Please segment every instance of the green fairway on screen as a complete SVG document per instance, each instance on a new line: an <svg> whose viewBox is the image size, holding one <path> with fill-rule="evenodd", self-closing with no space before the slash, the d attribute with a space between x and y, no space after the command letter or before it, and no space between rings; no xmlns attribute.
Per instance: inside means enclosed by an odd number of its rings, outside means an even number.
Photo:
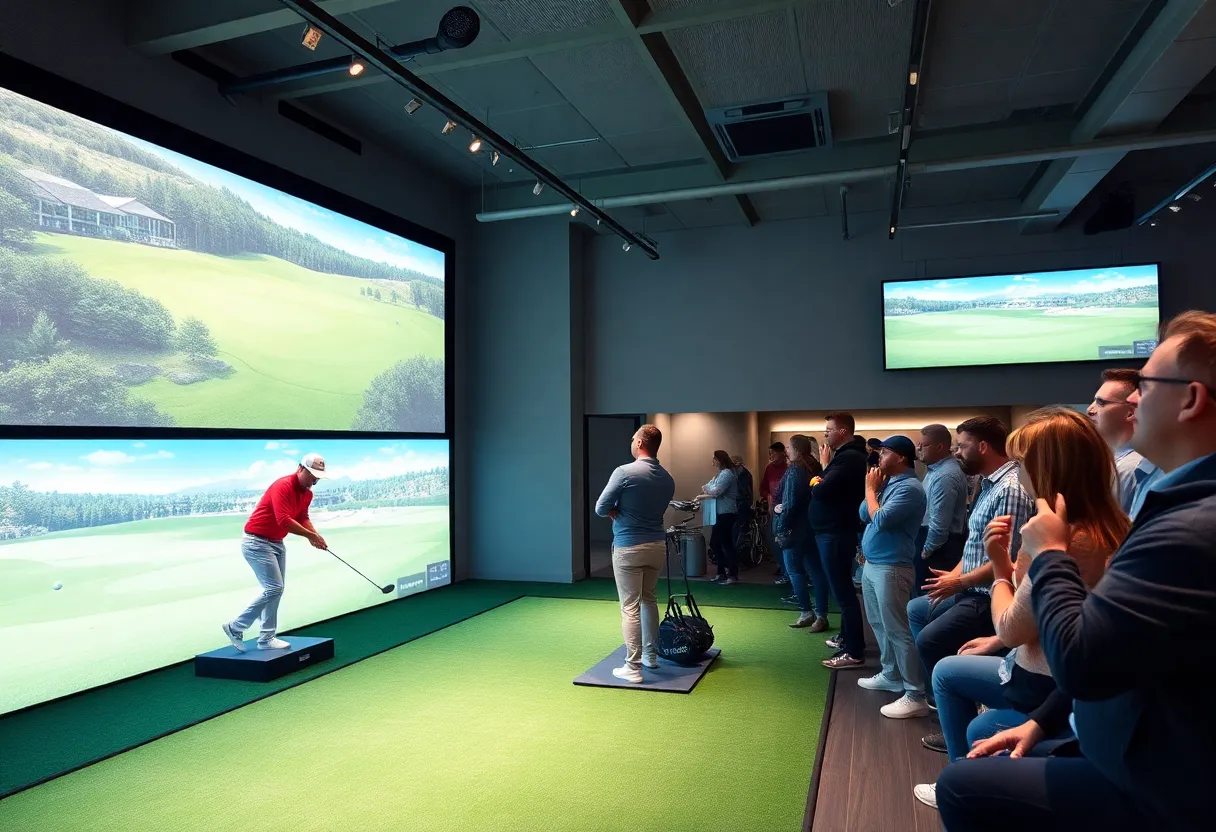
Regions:
<svg viewBox="0 0 1216 832"><path fill-rule="evenodd" d="M397 587L387 596L333 557L297 536L288 536L285 587L279 612L279 630L283 631L450 583L447 440L195 440L0 440L5 485L0 486L0 714L190 658L228 643L219 626L235 618L261 590L240 549L245 521L267 487L276 479L293 473L304 453L319 452L326 458L332 475L314 486L309 516L330 549L378 583ZM256 621L245 638L258 637Z"/></svg>
<svg viewBox="0 0 1216 832"><path fill-rule="evenodd" d="M884 345L887 370L897 369L1063 362L1146 359L1156 345L1159 320L1157 266L1151 265L978 277L890 282L884 284Z"/></svg>
<svg viewBox="0 0 1216 832"><path fill-rule="evenodd" d="M27 425L443 432L445 428L445 256L442 252L226 171L0 88L0 423Z"/></svg>

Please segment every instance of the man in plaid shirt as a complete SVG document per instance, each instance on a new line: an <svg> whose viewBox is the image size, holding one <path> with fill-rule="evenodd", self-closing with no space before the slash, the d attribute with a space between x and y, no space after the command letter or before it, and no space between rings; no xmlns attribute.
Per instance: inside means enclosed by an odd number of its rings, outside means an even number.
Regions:
<svg viewBox="0 0 1216 832"><path fill-rule="evenodd" d="M980 491L971 507L966 542L960 563L952 571L931 570L931 577L925 585L926 595L911 600L908 605L909 624L929 681L939 660L954 654L994 654L1004 652L992 623L990 589L993 573L984 548L984 529L993 518L1010 515L1013 531L1010 550L1015 557L1020 545L1020 529L1034 513L1034 503L1019 482L1019 465L1006 456L1007 428L993 417L976 417L957 426L958 456L966 475L981 475ZM945 752L944 741L938 733L922 740L927 746Z"/></svg>

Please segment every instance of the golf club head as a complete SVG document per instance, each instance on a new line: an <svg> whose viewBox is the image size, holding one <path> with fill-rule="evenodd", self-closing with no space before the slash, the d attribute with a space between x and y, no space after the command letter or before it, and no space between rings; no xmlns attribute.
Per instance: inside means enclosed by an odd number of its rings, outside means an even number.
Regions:
<svg viewBox="0 0 1216 832"><path fill-rule="evenodd" d="M382 586L381 590L383 594L388 594L392 593L395 589L394 585L387 585L383 587Z"/></svg>

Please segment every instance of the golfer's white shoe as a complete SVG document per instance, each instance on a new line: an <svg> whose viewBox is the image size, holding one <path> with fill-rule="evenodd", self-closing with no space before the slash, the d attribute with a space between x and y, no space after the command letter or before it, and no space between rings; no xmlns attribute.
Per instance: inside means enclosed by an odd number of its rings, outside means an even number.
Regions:
<svg viewBox="0 0 1216 832"><path fill-rule="evenodd" d="M245 647L243 641L243 636L232 628L230 623L226 623L222 625L223 634L228 637L235 649L241 652L245 652Z"/></svg>
<svg viewBox="0 0 1216 832"><path fill-rule="evenodd" d="M641 672L626 665L618 668L614 668L612 672L613 676L624 681L635 684L639 684L643 682L643 677Z"/></svg>
<svg viewBox="0 0 1216 832"><path fill-rule="evenodd" d="M273 638L267 641L263 641L259 640L257 646L259 650L278 650L291 648L289 642L277 638Z"/></svg>

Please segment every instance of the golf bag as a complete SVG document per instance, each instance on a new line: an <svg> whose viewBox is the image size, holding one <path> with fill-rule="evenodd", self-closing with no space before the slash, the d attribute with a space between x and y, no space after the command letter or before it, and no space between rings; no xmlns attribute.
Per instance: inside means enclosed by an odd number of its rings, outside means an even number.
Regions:
<svg viewBox="0 0 1216 832"><path fill-rule="evenodd" d="M657 650L663 658L681 665L689 666L698 664L714 643L712 627L702 615L691 593L681 556L682 573L685 579L686 593L674 595L671 591L670 566L669 557L665 558L667 567L667 583L669 598L666 613L660 625ZM670 533L667 537L665 555L669 553L674 544L679 556L678 535ZM681 604L678 599L684 599L685 605Z"/></svg>

